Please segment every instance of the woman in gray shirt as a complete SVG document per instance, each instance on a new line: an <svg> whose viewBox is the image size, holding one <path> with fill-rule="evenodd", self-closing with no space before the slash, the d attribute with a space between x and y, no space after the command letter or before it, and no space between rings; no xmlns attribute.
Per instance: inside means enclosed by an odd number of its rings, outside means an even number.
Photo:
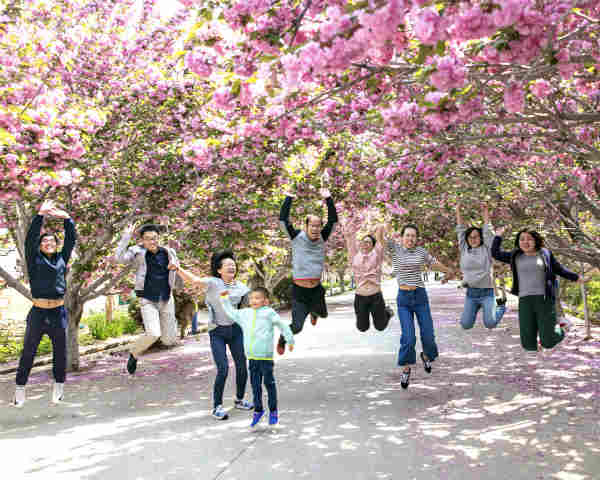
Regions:
<svg viewBox="0 0 600 480"><path fill-rule="evenodd" d="M180 268L176 268L182 278L205 290L205 301L208 308L210 320L209 333L211 349L217 369L213 395L213 417L219 420L225 420L229 417L223 406L223 395L225 384L228 374L228 361L226 353L226 346L228 346L235 365L236 373L236 397L234 401L234 408L245 410L251 410L254 406L244 398L248 375L247 370L247 363L243 343L243 333L239 325L227 315L220 300L220 293L227 291L232 304L238 307L250 289L244 284L236 280L237 266L232 251L223 251L213 255L211 259L211 270L212 276L200 278Z"/></svg>
<svg viewBox="0 0 600 480"><path fill-rule="evenodd" d="M483 214L484 224L482 228L465 226L460 210L461 205L457 202L456 211L457 225L456 229L460 253L460 267L467 289L463 311L460 322L463 329L471 329L474 325L479 308L483 311L483 321L486 328L491 329L496 327L502 318L506 310L504 298L495 299L492 266L491 246L493 238L492 226L490 220L489 211L486 205L483 206Z"/></svg>

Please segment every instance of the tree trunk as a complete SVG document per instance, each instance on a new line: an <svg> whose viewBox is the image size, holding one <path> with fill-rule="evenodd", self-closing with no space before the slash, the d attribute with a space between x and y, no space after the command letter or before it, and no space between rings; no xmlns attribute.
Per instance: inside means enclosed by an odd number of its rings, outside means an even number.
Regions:
<svg viewBox="0 0 600 480"><path fill-rule="evenodd" d="M345 291L345 283L344 278L345 270L341 269L343 270L338 270L337 273L340 286L340 293L344 293Z"/></svg>
<svg viewBox="0 0 600 480"><path fill-rule="evenodd" d="M105 304L105 315L106 323L111 323L113 320L113 306L114 304L112 295L106 295Z"/></svg>
<svg viewBox="0 0 600 480"><path fill-rule="evenodd" d="M67 371L75 371L79 370L79 341L78 337L79 333L79 327L83 312L83 304L78 296L73 295L71 292L67 291L65 298L65 307L67 311L68 318L67 337Z"/></svg>

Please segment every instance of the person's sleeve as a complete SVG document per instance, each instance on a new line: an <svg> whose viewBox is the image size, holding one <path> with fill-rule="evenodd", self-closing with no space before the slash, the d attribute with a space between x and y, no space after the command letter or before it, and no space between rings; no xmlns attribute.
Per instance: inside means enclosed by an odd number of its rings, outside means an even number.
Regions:
<svg viewBox="0 0 600 480"><path fill-rule="evenodd" d="M76 243L77 236L74 221L70 218L66 218L68 219L64 219L64 228L65 234L63 248L61 254L65 262L68 263L69 261Z"/></svg>
<svg viewBox="0 0 600 480"><path fill-rule="evenodd" d="M273 325L277 326L283 335L287 343L293 345L294 343L294 337L292 332L289 326L284 322L276 311L272 309L271 317Z"/></svg>
<svg viewBox="0 0 600 480"><path fill-rule="evenodd" d="M287 195L281 207L279 218L280 224L283 229L289 237L290 239L294 239L300 232L300 230L295 229L291 224L289 220L293 198L288 196Z"/></svg>
<svg viewBox="0 0 600 480"><path fill-rule="evenodd" d="M383 262L385 251L384 246L382 245L378 242L375 246L374 248L376 253L376 256L377 264L381 264Z"/></svg>
<svg viewBox="0 0 600 480"><path fill-rule="evenodd" d="M206 286L206 295L213 292L216 283L214 277L205 277L201 278L201 280Z"/></svg>
<svg viewBox="0 0 600 480"><path fill-rule="evenodd" d="M467 245L465 235L466 230L466 226L461 224L460 224L456 226L456 230L459 247L460 252L467 250Z"/></svg>
<svg viewBox="0 0 600 480"><path fill-rule="evenodd" d="M328 241L327 240L333 232L335 226L338 222L337 210L334 203L332 198L328 197L326 200L328 215L327 222L321 232L322 237L324 241Z"/></svg>
<svg viewBox="0 0 600 480"><path fill-rule="evenodd" d="M550 251L550 259L552 266L553 271L558 275L562 277L572 281L576 281L579 279L579 275L577 273L573 272L565 267L559 263Z"/></svg>
<svg viewBox="0 0 600 480"><path fill-rule="evenodd" d="M26 235L25 242L25 249L26 259L28 267L35 258L39 250L39 246L41 230L43 223L43 215L35 215L31 223Z"/></svg>
<svg viewBox="0 0 600 480"><path fill-rule="evenodd" d="M242 316L242 312L234 308L228 296L221 296L220 299L226 315L237 323L243 323Z"/></svg>
<svg viewBox="0 0 600 480"><path fill-rule="evenodd" d="M511 258L511 252L505 251L501 249L502 237L498 236L494 236L492 243L491 250L491 254L494 259L504 263L510 264Z"/></svg>
<svg viewBox="0 0 600 480"><path fill-rule="evenodd" d="M491 248L491 245L493 241L494 235L493 228L492 226L489 222L488 224L484 224L482 228L483 236L483 243L486 248Z"/></svg>
<svg viewBox="0 0 600 480"><path fill-rule="evenodd" d="M127 231L122 238L117 246L115 253L114 258L117 263L126 264L131 263L135 257L136 251L132 248L127 248L133 234Z"/></svg>

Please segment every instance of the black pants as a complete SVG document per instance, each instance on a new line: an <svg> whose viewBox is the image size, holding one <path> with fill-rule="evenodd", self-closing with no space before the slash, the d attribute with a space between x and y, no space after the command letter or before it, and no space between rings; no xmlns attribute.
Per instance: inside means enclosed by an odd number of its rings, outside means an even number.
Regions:
<svg viewBox="0 0 600 480"><path fill-rule="evenodd" d="M354 306L356 317L356 324L359 331L363 332L369 329L370 323L369 316L372 316L374 327L379 331L384 330L387 326L391 317L386 309L386 305L382 293L380 292L369 296L355 295Z"/></svg>
<svg viewBox="0 0 600 480"><path fill-rule="evenodd" d="M302 330L307 316L312 313L318 317L325 318L328 316L327 306L325 302L325 288L320 284L315 287L309 288L301 287L293 283L292 288L292 323L289 325L294 336ZM279 339L279 344L285 345L285 340L282 334Z"/></svg>
<svg viewBox="0 0 600 480"><path fill-rule="evenodd" d="M262 400L262 387L263 381L267 391L269 411L277 411L277 397L276 384L273 372L274 364L273 360L260 360L250 359L249 364L250 376L253 393L254 408L255 412L264 412Z"/></svg>
<svg viewBox="0 0 600 480"><path fill-rule="evenodd" d="M243 340L243 333L241 328L237 323L230 326L218 326L209 332L210 344L214 361L217 367L217 374L215 380L213 392L213 403L215 408L219 405L223 405L223 395L229 367L226 352L226 346L228 346L235 365L236 373L236 395L238 399L243 399L246 387L248 375Z"/></svg>
<svg viewBox="0 0 600 480"><path fill-rule="evenodd" d="M53 349L53 374L54 378L57 383L64 383L66 376L66 363L67 359L66 340L67 315L64 305L53 309L44 309L33 306L26 319L27 324L24 339L24 347L20 359L16 377L16 384L20 386L26 385L34 360L35 356L43 335L47 334L51 340Z"/></svg>

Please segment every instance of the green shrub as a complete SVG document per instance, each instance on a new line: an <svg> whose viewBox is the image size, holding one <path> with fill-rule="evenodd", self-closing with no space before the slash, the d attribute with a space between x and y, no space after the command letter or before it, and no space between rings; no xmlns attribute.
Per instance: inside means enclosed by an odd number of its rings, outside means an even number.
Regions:
<svg viewBox="0 0 600 480"><path fill-rule="evenodd" d="M104 340L108 338L112 338L121 336L126 333L131 334L135 333L138 328L137 322L129 316L128 312L123 312L117 311L113 313L113 322L107 322L104 313L92 314L81 321L85 324L88 325L91 335L98 340Z"/></svg>

